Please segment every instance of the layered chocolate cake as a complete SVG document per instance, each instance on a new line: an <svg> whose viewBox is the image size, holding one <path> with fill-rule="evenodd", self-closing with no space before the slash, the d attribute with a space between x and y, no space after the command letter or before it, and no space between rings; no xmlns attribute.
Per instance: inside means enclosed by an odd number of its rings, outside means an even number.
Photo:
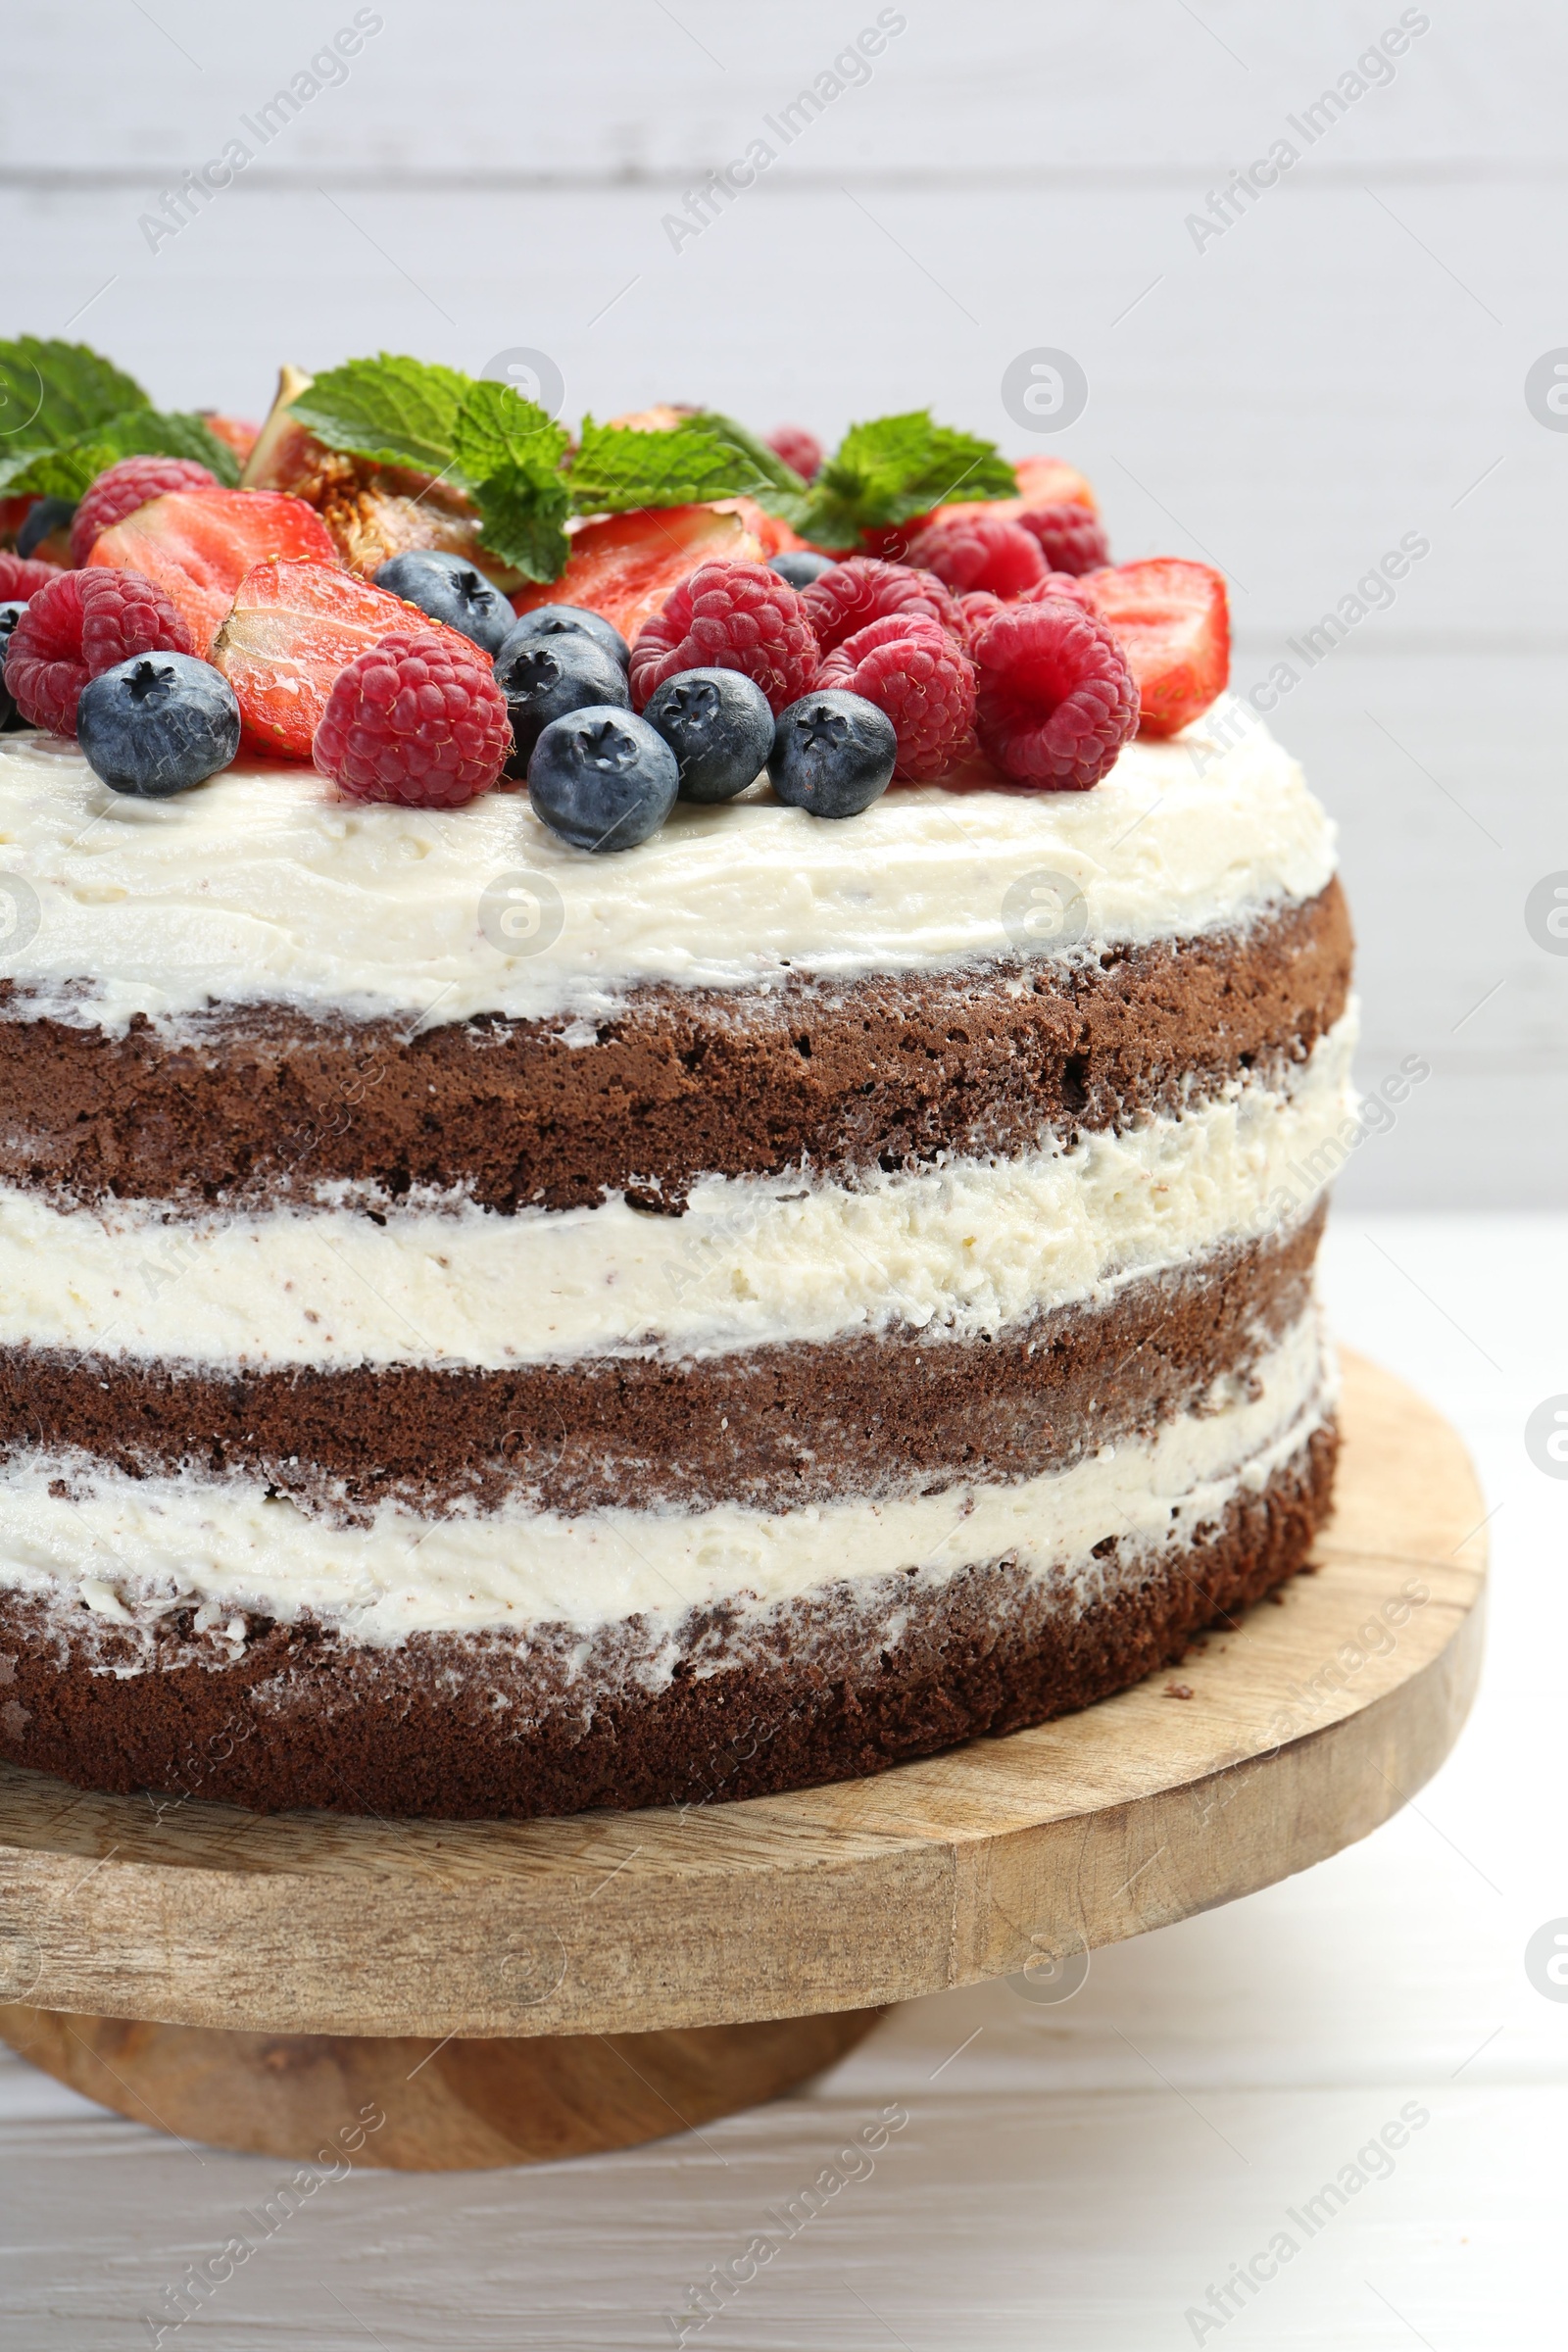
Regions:
<svg viewBox="0 0 1568 2352"><path fill-rule="evenodd" d="M0 473L0 1755L92 1787L381 1813L495 1816L739 1797L854 1776L1085 1705L1141 1678L1299 1568L1330 1500L1336 1390L1311 1293L1324 1185L1353 1137L1349 938L1328 819L1249 707L1229 702L1226 579L1185 557L1114 564L1090 483L1058 456L1020 460L917 409L851 424L830 456L798 426L763 441L721 412L669 404L573 427L510 385L394 353L283 375L268 422L160 412L125 372L80 345L0 341L0 376L37 394Z"/></svg>
<svg viewBox="0 0 1568 2352"><path fill-rule="evenodd" d="M757 786L722 807L679 801L661 832L625 857L582 857L508 792L449 809L348 801L309 765L248 760L166 801L106 790L74 744L36 734L0 740L0 877L14 906L0 1008L0 1753L100 1788L183 1788L257 1805L488 1816L740 1796L854 1775L1081 1706L1141 1677L1299 1567L1330 1497L1335 1390L1311 1291L1323 1182L1351 1132L1349 939L1328 822L1285 753L1219 704L1173 741L1134 740L1092 791L898 785L851 823L829 823Z"/></svg>

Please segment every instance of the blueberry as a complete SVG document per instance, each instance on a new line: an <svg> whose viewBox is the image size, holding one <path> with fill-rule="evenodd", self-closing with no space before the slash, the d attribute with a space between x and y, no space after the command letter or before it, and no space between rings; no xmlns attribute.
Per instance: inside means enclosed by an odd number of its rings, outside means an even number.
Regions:
<svg viewBox="0 0 1568 2352"><path fill-rule="evenodd" d="M768 567L798 591L807 588L827 570L834 567L839 559L803 550L783 552L769 561Z"/></svg>
<svg viewBox="0 0 1568 2352"><path fill-rule="evenodd" d="M897 739L891 719L871 702L848 691L824 690L807 695L784 710L776 723L768 769L773 791L780 800L823 817L840 818L859 813L881 795L891 780L897 755Z"/></svg>
<svg viewBox="0 0 1568 2352"><path fill-rule="evenodd" d="M514 630L493 663L496 679L506 696L513 726L514 754L508 764L509 774L523 775L542 730L555 719L581 708L611 706L629 710L629 685L622 666L588 635L574 632L539 638L519 637Z"/></svg>
<svg viewBox="0 0 1568 2352"><path fill-rule="evenodd" d="M678 794L679 768L674 751L655 729L623 709L603 706L572 710L544 727L534 748L527 769L530 804L541 820L575 849L598 853L626 850L646 841L663 823Z"/></svg>
<svg viewBox="0 0 1568 2352"><path fill-rule="evenodd" d="M77 741L96 774L116 792L164 798L201 782L233 760L240 741L240 709L227 679L207 662L172 652L134 656L101 673L82 689L77 709Z"/></svg>
<svg viewBox="0 0 1568 2352"><path fill-rule="evenodd" d="M468 560L455 554L431 550L413 550L396 555L379 565L372 576L373 584L409 602L429 616L456 629L494 658L516 623L511 603Z"/></svg>
<svg viewBox="0 0 1568 2352"><path fill-rule="evenodd" d="M3 662L10 638L18 620L26 608L25 600L0 603L0 732L14 731L27 724L21 716L11 696L3 685Z"/></svg>
<svg viewBox="0 0 1568 2352"><path fill-rule="evenodd" d="M51 496L38 499L30 509L17 534L15 551L20 558L29 558L43 541L57 534L68 534L75 513L75 503Z"/></svg>
<svg viewBox="0 0 1568 2352"><path fill-rule="evenodd" d="M681 797L700 804L727 801L756 779L767 759L773 739L774 717L762 690L742 672L721 668L698 668L673 675L654 693L642 715L671 747L678 760Z"/></svg>
<svg viewBox="0 0 1568 2352"><path fill-rule="evenodd" d="M629 666L630 650L625 638L604 617L590 609L564 604L553 604L535 608L521 615L514 624L512 642L568 634L586 635L617 661L623 669Z"/></svg>

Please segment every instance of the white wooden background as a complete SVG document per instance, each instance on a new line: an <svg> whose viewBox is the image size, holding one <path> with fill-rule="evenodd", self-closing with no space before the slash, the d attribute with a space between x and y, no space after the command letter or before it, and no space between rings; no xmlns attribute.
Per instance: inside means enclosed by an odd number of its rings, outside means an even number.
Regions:
<svg viewBox="0 0 1568 2352"><path fill-rule="evenodd" d="M651 2352L673 2341L663 2318L889 2100L903 2103L910 2123L694 2344L717 2352L1191 2352L1188 2311L1413 2098L1431 2113L1390 2178L1370 2184L1207 2348L1248 2352L1544 2352L1561 2344L1568 2011L1526 1980L1524 1946L1543 1923L1568 1918L1561 1762L1561 1661L1568 1644L1568 1490L1532 1466L1520 1438L1526 1413L1565 1384L1555 1338L1533 1302L1568 1290L1568 1219L1401 1216L1341 1221L1327 1250L1329 1303L1346 1337L1424 1388L1455 1418L1474 1448L1488 1493L1496 1573L1488 1667L1477 1711L1448 1763L1409 1809L1360 1846L1250 1900L1094 1956L1087 1984L1058 2008L1024 2003L1004 1984L938 1996L897 2012L846 2063L801 2095L642 2150L538 2170L437 2177L360 2173L323 2187L163 2352ZM152 2343L142 2317L269 2200L294 2169L271 2159L187 2151L0 2056L0 2346L14 2352L127 2352Z"/></svg>
<svg viewBox="0 0 1568 2352"><path fill-rule="evenodd" d="M1278 723L1339 817L1362 941L1369 1081L1420 1052L1436 1075L1346 1173L1348 1200L1438 1205L1556 1202L1568 1134L1568 963L1532 943L1522 913L1532 884L1568 865L1560 721L1567 441L1526 412L1526 369L1568 337L1561 261L1568 19L1542 1L1433 0L1431 28L1242 220L1199 253L1183 223L1233 166L1250 163L1401 13L1393 0L1282 9L1272 0L983 0L960 9L912 0L866 85L845 91L705 233L673 250L661 220L706 169L733 157L876 16L872 0L795 0L786 10L706 0L472 0L463 7L381 0L382 28L211 206L151 253L137 222L163 187L221 147L353 18L349 0L275 0L259 12L166 0L12 0L0 77L8 320L95 339L172 404L262 409L280 358L313 367L386 345L479 368L504 348L542 348L564 371L570 415L688 395L768 425L791 416L833 434L851 417L922 402L1019 450L1061 448L1098 482L1119 553L1213 554L1232 573L1244 686L1409 530L1430 538L1431 556L1288 700ZM1041 344L1075 353L1092 385L1087 414L1060 441L1032 439L1009 423L999 395L1005 363Z"/></svg>

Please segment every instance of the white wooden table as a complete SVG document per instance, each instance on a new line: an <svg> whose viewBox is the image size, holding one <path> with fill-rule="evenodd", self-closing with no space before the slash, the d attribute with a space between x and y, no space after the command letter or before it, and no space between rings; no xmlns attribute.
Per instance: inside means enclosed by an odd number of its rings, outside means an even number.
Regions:
<svg viewBox="0 0 1568 2352"><path fill-rule="evenodd" d="M1026 2002L999 1984L907 2007L810 2092L648 2149L555 2168L433 2178L357 2172L322 2182L283 2220L286 2164L186 2148L101 2112L0 2053L0 2344L24 2352L119 2352L172 2322L181 2275L271 2209L274 2226L250 2261L165 2343L252 2352L257 2347L639 2347L670 2344L689 2291L799 2200L849 2139L892 2106L907 2117L867 2171L857 2171L690 2342L710 2347L907 2347L909 2352L1148 2352L1168 2343L1494 2352L1559 2341L1568 2009L1531 1988L1523 1949L1538 1925L1568 1913L1558 1761L1562 1650L1568 1634L1568 1494L1526 1457L1523 1422L1568 1376L1544 1304L1568 1293L1568 1218L1342 1219L1328 1246L1328 1288L1339 1330L1443 1403L1473 1445L1489 1495L1496 1573L1490 1663L1479 1707L1450 1763L1408 1811L1364 1845L1248 1902L1097 1955L1084 1988L1058 2007ZM1431 2119L1313 2234L1292 2219L1412 2101ZM1207 2295L1284 2230L1300 2249L1220 2325Z"/></svg>

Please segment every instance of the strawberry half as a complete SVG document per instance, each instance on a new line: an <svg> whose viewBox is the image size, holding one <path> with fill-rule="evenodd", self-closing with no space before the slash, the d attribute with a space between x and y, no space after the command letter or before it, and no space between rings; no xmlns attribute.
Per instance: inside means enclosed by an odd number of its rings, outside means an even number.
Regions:
<svg viewBox="0 0 1568 2352"><path fill-rule="evenodd" d="M1053 456L1032 456L1015 461L1014 469L1022 510L1028 511L1059 504L1076 504L1096 513L1097 503L1092 487L1080 471L1061 458Z"/></svg>
<svg viewBox="0 0 1568 2352"><path fill-rule="evenodd" d="M210 659L228 680L239 703L249 748L299 760L310 760L315 733L338 676L350 662L390 634L437 633L474 655L471 643L409 604L337 565L334 562L272 561L258 564L245 575L212 646Z"/></svg>
<svg viewBox="0 0 1568 2352"><path fill-rule="evenodd" d="M270 558L311 559L335 564L338 551L324 522L307 503L287 495L217 488L169 493L151 501L95 539L87 564L135 570L161 587L187 625L195 654L205 659L244 578L259 563Z"/></svg>
<svg viewBox="0 0 1568 2352"><path fill-rule="evenodd" d="M203 411L202 419L211 433L233 451L242 465L248 459L260 436L261 426L247 419L235 418L220 413Z"/></svg>
<svg viewBox="0 0 1568 2352"><path fill-rule="evenodd" d="M715 561L761 562L763 548L741 514L703 504L661 509L633 510L590 523L572 535L567 567L558 580L521 590L512 600L519 615L539 605L562 603L590 609L612 623L630 645L645 619L662 611L672 590L703 564Z"/></svg>
<svg viewBox="0 0 1568 2352"><path fill-rule="evenodd" d="M1140 690L1140 733L1153 738L1173 735L1207 709L1228 684L1231 631L1224 575L1208 565L1181 559L1155 559L1089 572L1079 584L1121 647Z"/></svg>

